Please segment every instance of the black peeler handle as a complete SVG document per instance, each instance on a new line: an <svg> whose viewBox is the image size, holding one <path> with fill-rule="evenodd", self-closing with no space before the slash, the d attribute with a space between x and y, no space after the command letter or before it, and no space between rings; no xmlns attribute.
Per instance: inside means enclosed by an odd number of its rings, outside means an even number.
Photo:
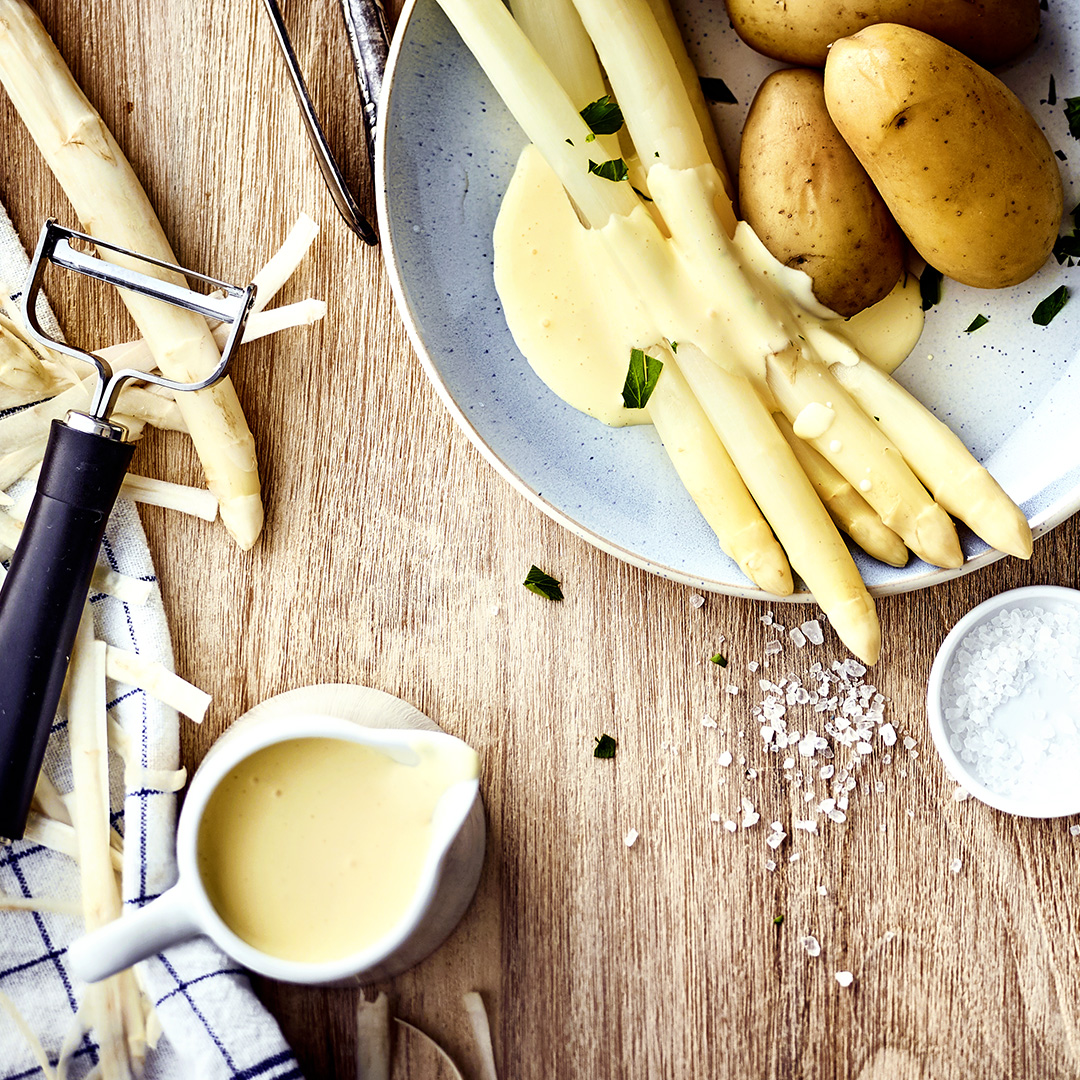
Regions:
<svg viewBox="0 0 1080 1080"><path fill-rule="evenodd" d="M0 589L0 837L21 838L58 704L106 524L135 447L114 437L121 429L73 413L66 422L54 420L37 485L37 491L7 577ZM111 434L100 434L74 426L80 419Z"/></svg>

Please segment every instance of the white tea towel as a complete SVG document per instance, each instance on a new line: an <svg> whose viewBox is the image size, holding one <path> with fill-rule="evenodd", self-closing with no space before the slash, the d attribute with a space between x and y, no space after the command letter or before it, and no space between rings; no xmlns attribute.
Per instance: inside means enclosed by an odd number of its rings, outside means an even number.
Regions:
<svg viewBox="0 0 1080 1080"><path fill-rule="evenodd" d="M172 948L141 965L140 978L159 1015L164 1033L156 1049L148 1054L146 1076L154 1080L302 1080L300 1071L276 1024L253 995L245 972L204 938ZM68 944L83 931L81 917L3 910L0 914L0 990L15 1002L55 1064L65 1036L71 1031L83 988L67 973L65 957ZM102 544L101 561L113 570L154 584L148 603L139 607L102 594L90 594L97 638L173 666L169 633L144 532L133 504L121 499L112 515ZM124 791L122 763L112 756L112 827L124 837L123 896L126 908L140 907L168 888L175 879L176 795L143 787ZM179 716L142 690L109 681L109 715L122 726L145 769L176 770L179 762ZM20 841L0 849L0 892L9 896L77 899L80 893L75 862L30 841ZM0 1011L0 1080L21 1080L42 1075L31 1052L10 1018ZM5 210L0 205L0 277L13 288L25 281L28 260ZM61 793L71 789L65 718L56 718L44 768ZM68 1073L70 1080L85 1077L97 1065L98 1051L91 1031L78 1041ZM50 332L58 332L52 314L43 308L38 315Z"/></svg>

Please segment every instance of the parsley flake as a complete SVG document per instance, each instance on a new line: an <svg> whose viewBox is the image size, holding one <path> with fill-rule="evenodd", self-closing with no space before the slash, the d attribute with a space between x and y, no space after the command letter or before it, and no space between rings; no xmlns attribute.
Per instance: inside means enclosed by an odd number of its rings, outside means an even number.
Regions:
<svg viewBox="0 0 1080 1080"><path fill-rule="evenodd" d="M703 77L699 80L703 94L707 101L720 104L738 104L737 99L723 80L718 78Z"/></svg>
<svg viewBox="0 0 1080 1080"><path fill-rule="evenodd" d="M598 164L590 159L588 167L589 172L607 180L615 182L626 180L628 176L628 168L622 158L608 160Z"/></svg>
<svg viewBox="0 0 1080 1080"><path fill-rule="evenodd" d="M663 367L663 362L645 354L641 349L632 349L630 361L622 393L625 407L629 409L640 409L645 407L655 388Z"/></svg>
<svg viewBox="0 0 1080 1080"><path fill-rule="evenodd" d="M631 185L632 189L643 201L648 202L653 202L654 200L636 187L636 186Z"/></svg>
<svg viewBox="0 0 1080 1080"><path fill-rule="evenodd" d="M533 565L530 569L523 583L524 587L535 594L545 597L553 601L562 601L564 597L558 580Z"/></svg>
<svg viewBox="0 0 1080 1080"><path fill-rule="evenodd" d="M928 310L940 302L943 273L927 264L919 280L923 311Z"/></svg>
<svg viewBox="0 0 1080 1080"><path fill-rule="evenodd" d="M1071 98L1066 98L1064 104L1064 112L1069 125L1070 133L1074 138L1080 139L1080 97L1073 97Z"/></svg>
<svg viewBox="0 0 1080 1080"><path fill-rule="evenodd" d="M1063 264L1068 258L1080 258L1080 235L1074 234L1060 236L1054 245L1053 253L1059 264Z"/></svg>
<svg viewBox="0 0 1080 1080"><path fill-rule="evenodd" d="M964 332L969 334L976 331L988 323L989 318L979 313L966 328Z"/></svg>
<svg viewBox="0 0 1080 1080"><path fill-rule="evenodd" d="M612 759L616 756L617 740L607 734L603 734L596 738L593 753L594 758L607 759Z"/></svg>
<svg viewBox="0 0 1080 1080"><path fill-rule="evenodd" d="M580 111L580 115L594 135L612 135L618 132L624 123L624 117L618 104L609 96L605 95L587 105Z"/></svg>
<svg viewBox="0 0 1080 1080"><path fill-rule="evenodd" d="M719 653L715 653L710 657L710 661L722 668L726 667L728 663L727 658L723 655Z"/></svg>
<svg viewBox="0 0 1080 1080"><path fill-rule="evenodd" d="M1037 306L1032 315L1032 320L1036 325L1047 326L1061 311L1069 299L1069 290L1063 285L1042 300Z"/></svg>
<svg viewBox="0 0 1080 1080"><path fill-rule="evenodd" d="M784 914L780 914L775 916L773 920L773 924L778 926L783 924L784 920Z"/></svg>

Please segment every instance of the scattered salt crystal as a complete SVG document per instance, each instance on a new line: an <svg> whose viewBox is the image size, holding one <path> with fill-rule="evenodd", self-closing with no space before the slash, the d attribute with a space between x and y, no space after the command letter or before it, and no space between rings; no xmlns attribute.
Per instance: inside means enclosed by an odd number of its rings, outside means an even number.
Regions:
<svg viewBox="0 0 1080 1080"><path fill-rule="evenodd" d="M795 757L785 757L783 764L783 768L786 770L790 770L794 768L795 762Z"/></svg>
<svg viewBox="0 0 1080 1080"><path fill-rule="evenodd" d="M808 833L816 835L818 831L817 821L812 820L794 820L793 825L794 829L804 831Z"/></svg>
<svg viewBox="0 0 1080 1080"><path fill-rule="evenodd" d="M1080 824L1073 824L1069 830L1071 835L1075 837L1080 837Z"/></svg>
<svg viewBox="0 0 1080 1080"><path fill-rule="evenodd" d="M919 751L914 749L909 751L909 757L913 760L919 758Z"/></svg>
<svg viewBox="0 0 1080 1080"><path fill-rule="evenodd" d="M726 767L732 765L733 758L730 751L725 750L720 755L717 762L722 766Z"/></svg>
<svg viewBox="0 0 1080 1080"><path fill-rule="evenodd" d="M748 663L747 668L750 672L757 672L760 666L758 661L752 661Z"/></svg>
<svg viewBox="0 0 1080 1080"><path fill-rule="evenodd" d="M757 770L753 768L747 768L745 775L746 779L753 780L757 778L758 774Z"/></svg>
<svg viewBox="0 0 1080 1080"><path fill-rule="evenodd" d="M740 755L738 759L737 759L739 764L741 765L745 765L746 764L746 760L745 756Z"/></svg>
<svg viewBox="0 0 1080 1080"><path fill-rule="evenodd" d="M827 887L823 884L817 886L817 892L821 897L827 896Z"/></svg>
<svg viewBox="0 0 1080 1080"><path fill-rule="evenodd" d="M950 871L954 874L959 874L962 868L962 860L958 858L951 860L949 867Z"/></svg>
<svg viewBox="0 0 1080 1080"><path fill-rule="evenodd" d="M801 852L793 852L789 857L789 863L793 863L799 861L801 858Z"/></svg>
<svg viewBox="0 0 1080 1080"><path fill-rule="evenodd" d="M854 977L851 971L838 971L835 973L835 977L840 986L846 988L852 985Z"/></svg>
<svg viewBox="0 0 1080 1080"><path fill-rule="evenodd" d="M759 622L767 626L771 626L773 622L773 613L770 611L759 617Z"/></svg>
<svg viewBox="0 0 1080 1080"><path fill-rule="evenodd" d="M879 734L884 744L891 747L897 742L897 734L894 727L891 723L885 723L880 726L879 730Z"/></svg>
<svg viewBox="0 0 1080 1080"><path fill-rule="evenodd" d="M886 943L890 942L895 939L896 935L892 930L884 932L883 938Z"/></svg>
<svg viewBox="0 0 1080 1080"><path fill-rule="evenodd" d="M816 797L815 792L810 790L804 792L804 800L806 803L810 803L814 801Z"/></svg>
<svg viewBox="0 0 1080 1080"><path fill-rule="evenodd" d="M776 655L782 651L782 645L780 641L776 639L767 641L764 647L764 653L766 657Z"/></svg>
<svg viewBox="0 0 1080 1080"><path fill-rule="evenodd" d="M828 816L830 820L836 823L842 823L846 821L846 814L840 809L829 811Z"/></svg>
<svg viewBox="0 0 1080 1080"><path fill-rule="evenodd" d="M971 794L963 787L961 786L954 789L952 796L953 800L957 802L962 802L968 800Z"/></svg>
<svg viewBox="0 0 1080 1080"><path fill-rule="evenodd" d="M908 809L907 814L912 820L915 816L915 810L913 809Z"/></svg>
<svg viewBox="0 0 1080 1080"><path fill-rule="evenodd" d="M736 832L738 827L734 820L726 820L724 823L724 829L730 833Z"/></svg>
<svg viewBox="0 0 1080 1080"><path fill-rule="evenodd" d="M786 837L786 834L782 832L772 832L766 836L766 844L774 850L779 848Z"/></svg>
<svg viewBox="0 0 1080 1080"><path fill-rule="evenodd" d="M635 829L631 828L626 834L624 838L624 845L629 848L632 847L639 837L639 832Z"/></svg>
<svg viewBox="0 0 1080 1080"><path fill-rule="evenodd" d="M821 945L816 937L809 935L800 939L800 943L806 952L808 956L814 958L819 956L821 952Z"/></svg>
<svg viewBox="0 0 1080 1080"><path fill-rule="evenodd" d="M823 632L821 627L819 621L815 619L803 623L800 628L810 643L816 645L821 645L824 639Z"/></svg>
<svg viewBox="0 0 1080 1080"><path fill-rule="evenodd" d="M498 615L500 608L498 604L494 604L489 609L489 613L493 616Z"/></svg>
<svg viewBox="0 0 1080 1080"><path fill-rule="evenodd" d="M777 820L770 823L770 830L775 833L779 833L783 831L783 827L781 822Z"/></svg>
<svg viewBox="0 0 1080 1080"><path fill-rule="evenodd" d="M733 684L729 684L725 689L726 693L733 696L737 695L739 692L739 688Z"/></svg>
<svg viewBox="0 0 1080 1080"><path fill-rule="evenodd" d="M836 800L832 798L828 798L821 801L818 805L819 812L827 814L831 812L836 807Z"/></svg>
<svg viewBox="0 0 1080 1080"><path fill-rule="evenodd" d="M715 823L719 823L721 819L721 814L717 811L713 811L710 815L710 820Z"/></svg>
<svg viewBox="0 0 1080 1080"><path fill-rule="evenodd" d="M717 728L718 725L715 719L706 714L702 718L701 723L703 728Z"/></svg>
<svg viewBox="0 0 1080 1080"><path fill-rule="evenodd" d="M917 741L913 737L909 736L905 736L903 740L903 745L905 749L911 750L917 745Z"/></svg>
<svg viewBox="0 0 1080 1080"><path fill-rule="evenodd" d="M755 812L751 811L744 814L742 825L744 829L749 828L758 823L760 819L760 815Z"/></svg>
<svg viewBox="0 0 1080 1080"><path fill-rule="evenodd" d="M689 599L690 605L696 609L700 609L705 603L705 597L699 594L692 594Z"/></svg>
<svg viewBox="0 0 1080 1080"><path fill-rule="evenodd" d="M875 791L878 793L882 793L886 791L886 786L884 782L879 780L875 784Z"/></svg>
<svg viewBox="0 0 1080 1080"><path fill-rule="evenodd" d="M856 751L863 755L868 755L873 752L873 748L871 744L865 741L861 741L856 744Z"/></svg>
<svg viewBox="0 0 1080 1080"><path fill-rule="evenodd" d="M775 871L777 865L775 861L771 860L767 860L764 864L765 869L770 872Z"/></svg>
<svg viewBox="0 0 1080 1080"><path fill-rule="evenodd" d="M819 774L820 778L825 780L829 779L833 776L835 771L834 766L830 765L826 765L821 768Z"/></svg>
<svg viewBox="0 0 1080 1080"><path fill-rule="evenodd" d="M792 627L788 632L790 638L797 648L804 648L807 642L806 636L800 628Z"/></svg>

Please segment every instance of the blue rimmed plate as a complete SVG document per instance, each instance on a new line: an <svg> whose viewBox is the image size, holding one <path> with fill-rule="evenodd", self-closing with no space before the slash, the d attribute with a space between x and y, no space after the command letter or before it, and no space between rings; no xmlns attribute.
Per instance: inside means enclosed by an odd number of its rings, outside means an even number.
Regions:
<svg viewBox="0 0 1080 1080"><path fill-rule="evenodd" d="M722 552L676 475L651 427L609 428L563 403L539 379L513 344L492 279L492 229L524 137L434 0L411 0L401 17L388 65L377 165L378 210L386 262L398 307L425 370L457 422L495 469L544 512L601 549L654 573L699 587L737 595L762 596ZM1030 315L1038 302L1064 282L1080 288L1080 272L1050 262L1038 275L1013 289L983 292L946 281L942 303L928 313L924 336L895 376L957 432L1023 508L1038 535L1080 509L1080 295L1046 328L1033 325ZM1039 41L1030 53L1000 72L1067 159L1061 165L1068 209L1079 201L1080 143L1070 137L1063 100L1080 92L1080 22L1059 2L1044 14ZM740 104L713 107L721 139L731 163L748 106L764 75L778 66L746 47L731 30L721 5L684 5L675 9L700 74L724 78ZM883 565L856 551L856 560L871 591L879 595L925 587L979 567L1000 556L965 530L961 535L967 560L960 570L942 571L913 558L903 570ZM973 335L963 332L978 313L990 321ZM1056 75L1058 101L1047 104L1050 74Z"/></svg>

